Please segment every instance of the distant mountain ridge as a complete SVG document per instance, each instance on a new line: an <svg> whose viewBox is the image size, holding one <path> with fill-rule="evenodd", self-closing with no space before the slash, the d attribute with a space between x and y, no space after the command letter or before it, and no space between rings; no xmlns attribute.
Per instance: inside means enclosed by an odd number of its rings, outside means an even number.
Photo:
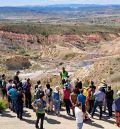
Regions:
<svg viewBox="0 0 120 129"><path fill-rule="evenodd" d="M33 10L48 11L63 11L67 10L69 11L73 10L74 12L74 10L85 9L96 9L105 8L103 9L107 8L111 8L116 9L114 8L120 9L120 5L103 5L89 4L72 4L66 5L68 4L64 5L60 4L62 5L55 5L41 6L28 6L30 5L26 6L10 7L11 6L6 7L8 6L4 7L0 7L0 11L9 11L10 9L10 11L14 10L12 11L18 10L16 11L22 10L26 10L30 11L29 10L33 11Z"/></svg>

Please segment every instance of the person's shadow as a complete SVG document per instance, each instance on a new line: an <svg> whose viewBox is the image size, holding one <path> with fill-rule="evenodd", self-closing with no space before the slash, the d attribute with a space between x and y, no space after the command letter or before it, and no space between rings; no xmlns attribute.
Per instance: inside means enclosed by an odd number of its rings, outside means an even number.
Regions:
<svg viewBox="0 0 120 129"><path fill-rule="evenodd" d="M75 121L75 119L72 115L68 116L61 114L60 117L61 117L68 120Z"/></svg>
<svg viewBox="0 0 120 129"><path fill-rule="evenodd" d="M110 120L109 117L105 116L103 116L101 120L102 121L107 122L111 124L114 124L114 120ZM97 114L95 115L99 117L99 114ZM97 120L99 119L93 118Z"/></svg>
<svg viewBox="0 0 120 129"><path fill-rule="evenodd" d="M35 124L35 121L33 120L23 118L22 121L23 121L29 124Z"/></svg>
<svg viewBox="0 0 120 129"><path fill-rule="evenodd" d="M50 124L61 124L61 122L57 121L57 120L45 117L45 120Z"/></svg>
<svg viewBox="0 0 120 129"><path fill-rule="evenodd" d="M29 111L24 110L23 115L25 117L31 117L30 113L27 112Z"/></svg>
<svg viewBox="0 0 120 129"><path fill-rule="evenodd" d="M14 116L10 114L10 111L4 111L1 113L1 117L5 117L14 118L16 117L16 115Z"/></svg>
<svg viewBox="0 0 120 129"><path fill-rule="evenodd" d="M92 126L103 129L105 128L103 126L98 124L93 121L94 120L88 119L90 120L84 121L84 123L89 125Z"/></svg>

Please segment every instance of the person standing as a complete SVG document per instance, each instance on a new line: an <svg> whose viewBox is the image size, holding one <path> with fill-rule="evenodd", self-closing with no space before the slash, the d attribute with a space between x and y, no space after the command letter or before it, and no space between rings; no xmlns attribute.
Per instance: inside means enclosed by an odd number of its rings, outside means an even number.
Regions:
<svg viewBox="0 0 120 129"><path fill-rule="evenodd" d="M23 110L23 106L24 100L23 102L24 96L21 86L20 88L19 86L18 90L18 94L16 102L17 104L17 116L21 121L22 118Z"/></svg>
<svg viewBox="0 0 120 129"><path fill-rule="evenodd" d="M40 95L40 98L36 100L32 103L33 109L36 110L36 117L37 115L36 125L35 125L37 129L39 129L38 123L39 125L39 120L41 120L40 125L40 129L43 129L43 125L45 116L45 110L46 104L45 99L46 99L44 94L42 92Z"/></svg>
<svg viewBox="0 0 120 129"><path fill-rule="evenodd" d="M3 74L0 81L0 88L2 93L2 97L3 99L7 96L6 85L6 78L5 74Z"/></svg>
<svg viewBox="0 0 120 129"><path fill-rule="evenodd" d="M31 83L29 78L28 77L27 81L23 87L25 95L25 102L26 108L32 109L30 108L32 108L31 103L32 96L31 93Z"/></svg>
<svg viewBox="0 0 120 129"><path fill-rule="evenodd" d="M112 110L113 98L114 92L111 88L111 86L108 86L108 91L107 89L106 96L107 106L109 114L108 117L112 117Z"/></svg>
<svg viewBox="0 0 120 129"><path fill-rule="evenodd" d="M7 94L9 90L12 89L13 81L11 78L8 82L7 86L6 84L6 88ZM8 104L10 110L11 108L11 100L10 96L7 95L8 99Z"/></svg>
<svg viewBox="0 0 120 129"><path fill-rule="evenodd" d="M60 74L60 75L62 82L63 86L65 83L65 78L68 78L68 73L65 69L63 66L62 71Z"/></svg>
<svg viewBox="0 0 120 129"><path fill-rule="evenodd" d="M100 109L100 114L99 119L103 118L102 117L102 112L103 114L102 108L105 97L105 93L102 91L101 87L102 86L98 87L98 91L94 94L95 98L95 100L93 108L91 117L93 118L95 112L97 107L101 108Z"/></svg>
<svg viewBox="0 0 120 129"><path fill-rule="evenodd" d="M20 84L20 80L19 77L20 71L17 71L14 77L13 76L13 80L16 86L16 88L17 90Z"/></svg>
<svg viewBox="0 0 120 129"><path fill-rule="evenodd" d="M67 116L68 115L70 115L70 109L72 106L70 99L70 96L71 90L66 86L63 90L64 101L66 109Z"/></svg>
<svg viewBox="0 0 120 129"><path fill-rule="evenodd" d="M66 87L67 86L70 90L71 92L73 89L73 88L71 83L68 77L67 79L66 77L64 87Z"/></svg>
<svg viewBox="0 0 120 129"><path fill-rule="evenodd" d="M56 86L54 91L53 94L53 101L55 114L59 116L60 114L60 87L58 86Z"/></svg>
<svg viewBox="0 0 120 129"><path fill-rule="evenodd" d="M82 89L82 81L81 81L77 78L76 82L75 83L75 88L80 89Z"/></svg>
<svg viewBox="0 0 120 129"><path fill-rule="evenodd" d="M83 120L84 116L82 110L82 103L77 103L76 107L75 108L75 114L77 126L77 129L82 129L83 125Z"/></svg>
<svg viewBox="0 0 120 129"><path fill-rule="evenodd" d="M84 114L86 111L85 102L86 104L86 96L83 95L83 90L81 90L79 96L78 94L77 101L78 103L82 103L82 110Z"/></svg>
<svg viewBox="0 0 120 129"><path fill-rule="evenodd" d="M8 94L8 97L9 95L11 100L12 106L12 111L17 113L17 103L16 102L18 94L16 89L16 85L14 84L13 84L11 89L9 90L7 94Z"/></svg>
<svg viewBox="0 0 120 129"><path fill-rule="evenodd" d="M92 80L91 83L89 90L88 88L88 98L87 96L88 106L89 107L88 109L89 115L92 111L92 109L94 105L95 97L94 95L96 88L94 85L94 82Z"/></svg>
<svg viewBox="0 0 120 129"><path fill-rule="evenodd" d="M73 89L73 90L71 94L71 98L72 108L73 116L75 116L75 110L74 110L77 103L77 89Z"/></svg>
<svg viewBox="0 0 120 129"><path fill-rule="evenodd" d="M53 92L52 88L51 88L49 83L47 84L46 85L45 93L48 106L47 111L48 109L48 113L49 112L53 110L53 103L52 92Z"/></svg>
<svg viewBox="0 0 120 129"><path fill-rule="evenodd" d="M116 97L114 101L115 105L115 112L116 120L115 124L119 127L120 127L120 89L117 93L118 97Z"/></svg>
<svg viewBox="0 0 120 129"><path fill-rule="evenodd" d="M107 84L106 80L103 79L101 83L101 87L103 92L105 93L105 98L103 104L104 109L103 112L106 113L107 102L106 97L106 93L108 88L108 84Z"/></svg>

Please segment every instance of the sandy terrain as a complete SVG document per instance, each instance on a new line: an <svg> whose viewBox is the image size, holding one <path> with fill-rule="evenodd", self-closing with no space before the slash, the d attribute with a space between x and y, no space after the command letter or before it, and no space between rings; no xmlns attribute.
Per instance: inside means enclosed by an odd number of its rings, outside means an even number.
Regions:
<svg viewBox="0 0 120 129"><path fill-rule="evenodd" d="M0 118L0 129L35 129L35 127L34 125L36 117L34 112L32 110L26 109L25 110L25 114L22 121L19 120L14 113L12 113L8 110L1 115ZM66 118L65 113L63 110L61 113L61 116L59 117L52 115L48 115L46 114L45 122L44 125L44 129L76 129L76 123L74 119L72 118L67 117ZM92 129L119 129L119 128L113 125L114 121L113 119L107 119L104 115L103 120L98 120L98 117L96 117L93 119L84 123L83 129L89 129L87 128Z"/></svg>

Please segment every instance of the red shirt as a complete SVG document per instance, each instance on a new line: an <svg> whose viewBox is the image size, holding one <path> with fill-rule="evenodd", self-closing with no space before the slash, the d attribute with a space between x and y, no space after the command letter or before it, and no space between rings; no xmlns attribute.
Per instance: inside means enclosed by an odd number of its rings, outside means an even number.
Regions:
<svg viewBox="0 0 120 129"><path fill-rule="evenodd" d="M70 90L68 89L63 89L64 97L64 99L70 99Z"/></svg>

